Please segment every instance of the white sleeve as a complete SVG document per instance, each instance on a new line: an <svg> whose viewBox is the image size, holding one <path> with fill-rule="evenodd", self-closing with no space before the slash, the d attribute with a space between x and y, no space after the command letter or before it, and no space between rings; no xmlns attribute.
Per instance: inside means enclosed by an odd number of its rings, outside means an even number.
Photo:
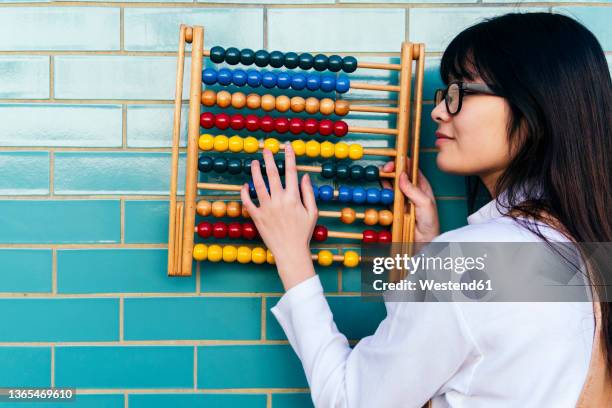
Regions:
<svg viewBox="0 0 612 408"><path fill-rule="evenodd" d="M314 404L316 408L395 407L420 407L438 392L442 387L477 350L458 306L451 302L439 303L396 302L386 303L387 315L373 335L361 339L352 350L345 336L338 331L328 304L324 296L319 277L315 275L288 290L271 310L286 334L290 343L303 364Z"/></svg>

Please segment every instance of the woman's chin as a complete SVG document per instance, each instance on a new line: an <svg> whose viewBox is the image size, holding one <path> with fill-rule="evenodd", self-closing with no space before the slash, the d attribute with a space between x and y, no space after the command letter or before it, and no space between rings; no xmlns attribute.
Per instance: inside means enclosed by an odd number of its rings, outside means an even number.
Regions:
<svg viewBox="0 0 612 408"><path fill-rule="evenodd" d="M448 152L444 152L440 151L436 157L436 163L439 170L445 173L460 175L468 175L472 173L465 168L465 160L450 154Z"/></svg>

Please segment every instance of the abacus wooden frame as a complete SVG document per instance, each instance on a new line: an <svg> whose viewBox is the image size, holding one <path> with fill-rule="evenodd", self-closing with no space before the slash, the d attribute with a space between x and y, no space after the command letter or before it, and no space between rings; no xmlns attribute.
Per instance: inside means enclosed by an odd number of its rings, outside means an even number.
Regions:
<svg viewBox="0 0 612 408"><path fill-rule="evenodd" d="M204 28L200 26L189 26L180 24L172 140L171 174L169 200L168 276L191 276L192 272L196 204L198 189L198 138L200 134L200 121L202 85L201 74L204 57L210 54L204 47ZM424 67L424 44L404 42L402 44L399 64L390 64L367 62L359 62L358 67L363 68L399 71L399 85L359 84L359 89L386 91L394 91L398 93L397 109L392 109L397 115L397 125L395 150L395 169L406 169L409 148L412 158L409 171L413 185L417 182ZM185 181L185 192L183 200L179 201L177 197L180 131L183 83L186 43L191 43L191 78L189 92L189 102L186 168ZM413 203L406 204L404 196L399 189L399 179L400 171L396 171L394 178L394 192L392 236L393 243L406 242L410 247L414 239L415 219L415 209ZM414 82L416 91L414 101L411 97L413 61L416 61L415 77ZM415 117L411 128L411 112ZM357 128L352 131L361 131L369 128ZM412 103L415 111L410 112Z"/></svg>

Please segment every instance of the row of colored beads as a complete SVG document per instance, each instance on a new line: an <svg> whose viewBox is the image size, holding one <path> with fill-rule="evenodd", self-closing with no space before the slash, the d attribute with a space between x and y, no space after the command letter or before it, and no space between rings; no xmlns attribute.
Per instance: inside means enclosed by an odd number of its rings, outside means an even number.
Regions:
<svg viewBox="0 0 612 408"><path fill-rule="evenodd" d="M241 223L235 222L227 224L221 221L215 222L214 224L207 221L202 221L197 225L196 230L197 233L200 237L205 238L213 237L217 239L220 239L228 237L234 239L243 238L249 240L253 240L258 237L258 233L254 224L250 222Z"/></svg>
<svg viewBox="0 0 612 408"><path fill-rule="evenodd" d="M362 243L390 243L392 239L391 231L382 230L384 231L364 230L362 233ZM328 238L328 230L326 226L320 225L316 225L313 231L313 235L312 237L315 241L322 242L326 241Z"/></svg>
<svg viewBox="0 0 612 408"><path fill-rule="evenodd" d="M345 75L330 75L308 74L262 71L258 71L253 69L246 71L239 69L234 69L222 68L218 70L214 68L207 68L202 71L202 80L205 85L214 85L218 83L223 86L227 86L232 84L241 87L247 85L253 88L257 88L261 86L268 89L276 88L283 89L291 89L299 91L306 89L312 91L316 91L345 93L349 91L350 87L350 79Z"/></svg>
<svg viewBox="0 0 612 408"><path fill-rule="evenodd" d="M318 120L311 118L306 119L281 117L274 118L267 116L259 117L255 115L249 115L245 116L240 114L229 115L225 113L214 114L210 112L205 112L200 115L200 124L204 129L217 128L223 130L230 128L234 130L239 130L246 129L250 131L254 131L275 132L283 134L289 132L296 135L302 133L313 134L318 133L323 136L328 136L332 134L339 137L345 136L348 132L348 124L343 121L333 121L328 119Z"/></svg>
<svg viewBox="0 0 612 408"><path fill-rule="evenodd" d="M231 93L227 91L222 91L216 92L212 90L207 90L202 93L201 100L202 104L208 107L217 106L224 108L231 107L237 109L241 109L245 107L253 110L262 108L265 112L275 110L283 113L290 110L295 113L306 112L310 114L315 114L320 113L324 115L328 115L335 114L340 116L344 116L348 114L350 109L349 103L344 100L335 101L329 98L324 98L320 100L314 97L304 98L300 96L289 97L285 95L276 96L269 94L261 95L253 93L246 95L241 92Z"/></svg>
<svg viewBox="0 0 612 408"><path fill-rule="evenodd" d="M244 65L250 65L254 64L259 67L270 66L277 68L285 67L290 69L299 68L304 70L308 70L313 68L318 71L323 71L327 70L334 72L343 71L349 73L354 72L357 68L357 59L351 56L343 57L336 55L327 56L323 54L317 54L313 56L309 53L304 53L298 54L294 52L289 52L285 53L278 51L269 52L265 50L254 51L248 48L240 50L234 47L227 48L227 50L219 46L215 46L210 49L210 58L213 63L221 63L225 62L231 65L241 64Z"/></svg>
<svg viewBox="0 0 612 408"><path fill-rule="evenodd" d="M319 186L313 185L313 190L315 199L324 202L332 201L335 197L340 202L360 204L368 203L369 204L379 204L388 205L393 203L394 195L393 190L384 188L383 189L375 188L352 187L346 186L340 186L336 192L332 186L328 185L323 185ZM252 198L257 198L257 194L253 182L249 181L249 193Z"/></svg>

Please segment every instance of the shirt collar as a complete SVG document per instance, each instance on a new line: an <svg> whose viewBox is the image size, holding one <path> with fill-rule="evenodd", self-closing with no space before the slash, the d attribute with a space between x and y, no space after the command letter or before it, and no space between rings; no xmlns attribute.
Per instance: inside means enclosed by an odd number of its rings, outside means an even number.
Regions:
<svg viewBox="0 0 612 408"><path fill-rule="evenodd" d="M467 217L467 221L469 225L483 223L493 219L502 217L508 213L508 193L505 189L498 197L491 200L477 211ZM525 182L517 191L518 198L516 202L520 202L527 197L527 185ZM537 193L541 193L541 189L536 189Z"/></svg>

